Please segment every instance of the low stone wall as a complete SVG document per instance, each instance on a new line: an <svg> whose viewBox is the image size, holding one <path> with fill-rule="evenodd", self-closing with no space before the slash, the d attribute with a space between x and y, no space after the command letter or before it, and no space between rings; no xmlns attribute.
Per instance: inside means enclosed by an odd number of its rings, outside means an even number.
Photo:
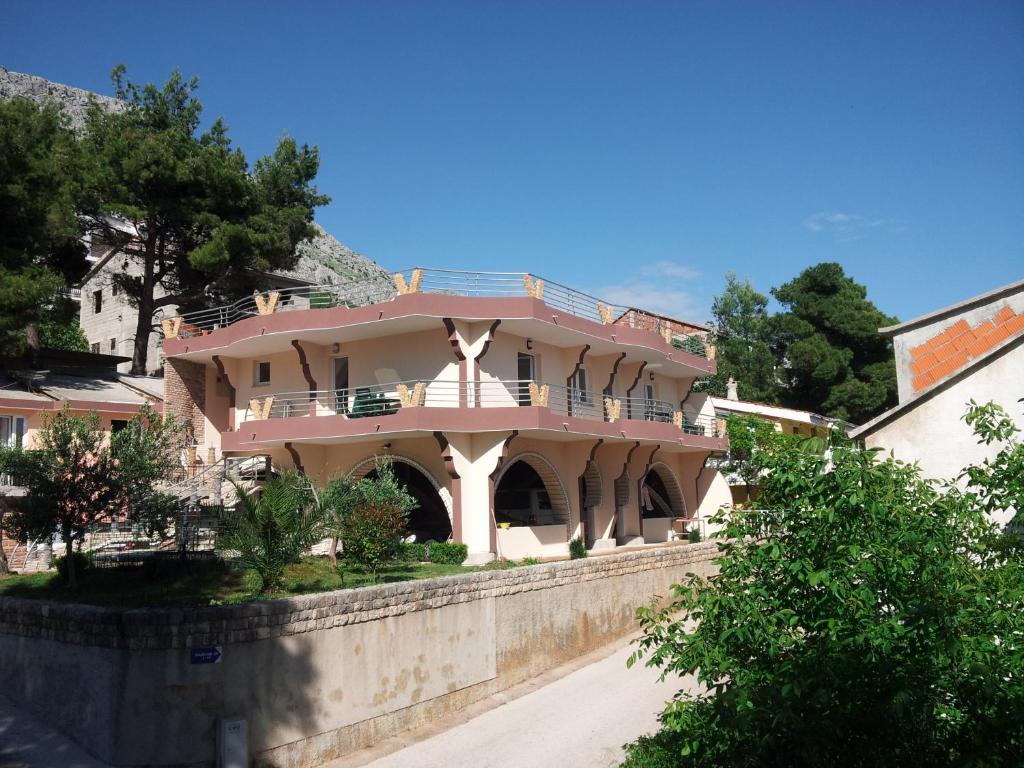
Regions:
<svg viewBox="0 0 1024 768"><path fill-rule="evenodd" d="M668 546L607 556L239 605L177 609L121 610L0 598L0 677L8 694L47 722L54 724L99 758L116 765L209 766L214 763L217 720L246 718L251 752L257 765L295 768L314 765L371 744L401 730L429 722L636 630L635 609L692 572L710 574L717 544ZM217 664L192 664L190 648L218 645L223 656Z"/></svg>

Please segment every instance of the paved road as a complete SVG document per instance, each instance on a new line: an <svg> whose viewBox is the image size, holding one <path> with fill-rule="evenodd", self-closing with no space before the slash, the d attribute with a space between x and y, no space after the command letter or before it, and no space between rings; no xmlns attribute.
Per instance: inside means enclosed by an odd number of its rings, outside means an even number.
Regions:
<svg viewBox="0 0 1024 768"><path fill-rule="evenodd" d="M624 665L631 648L624 645L605 657L458 725L415 742L416 733L401 737L408 746L367 763L363 758L371 752L353 755L331 764L331 768L346 768L360 764L373 768L424 768L442 765L446 768L563 768L567 767L600 768L618 766L623 758L622 744L657 729L657 715L681 684L679 680L657 683L657 672L637 665L628 671Z"/></svg>
<svg viewBox="0 0 1024 768"><path fill-rule="evenodd" d="M0 768L107 768L106 764L99 762L70 741L21 712L6 698L0 695Z"/></svg>

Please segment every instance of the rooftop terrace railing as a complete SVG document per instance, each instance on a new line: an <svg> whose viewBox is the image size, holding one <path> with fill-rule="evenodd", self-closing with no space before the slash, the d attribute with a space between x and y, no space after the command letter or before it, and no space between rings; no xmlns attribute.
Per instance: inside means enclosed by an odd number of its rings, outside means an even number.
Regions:
<svg viewBox="0 0 1024 768"><path fill-rule="evenodd" d="M471 407L488 408L530 406L546 407L555 413L595 421L639 420L675 424L683 433L706 436L721 436L717 420L709 416L688 414L665 401L643 398L616 398L596 392L558 385L519 380L472 382L474 381L403 381L340 389L275 393L250 400L242 421L315 416L340 416L350 419L387 416L409 407L448 408Z"/></svg>
<svg viewBox="0 0 1024 768"><path fill-rule="evenodd" d="M164 336L170 338L198 336L233 324L249 317L296 310L339 307L357 307L387 302L399 295L419 292L432 294L486 298L532 297L570 314L601 324L612 324L648 330L661 336L669 343L692 354L708 358L709 352L704 332L686 330L692 326L638 309L606 302L590 294L526 273L477 272L436 269L413 268L394 273L395 288L368 285L358 281L336 284L287 288L247 297L229 305L187 313L163 321Z"/></svg>

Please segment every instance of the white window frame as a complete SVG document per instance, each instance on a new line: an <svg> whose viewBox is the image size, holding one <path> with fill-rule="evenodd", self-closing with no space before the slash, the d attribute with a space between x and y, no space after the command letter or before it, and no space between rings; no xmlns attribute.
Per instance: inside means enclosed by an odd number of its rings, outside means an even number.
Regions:
<svg viewBox="0 0 1024 768"><path fill-rule="evenodd" d="M24 445L27 427L27 417L23 416L7 414L0 415L0 420L8 421L8 436L5 443L0 443L6 447L15 447Z"/></svg>

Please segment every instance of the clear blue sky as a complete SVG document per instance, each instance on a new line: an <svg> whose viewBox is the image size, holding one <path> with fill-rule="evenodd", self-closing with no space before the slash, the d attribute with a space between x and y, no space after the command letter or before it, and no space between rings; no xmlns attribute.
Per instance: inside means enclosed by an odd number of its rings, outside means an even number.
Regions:
<svg viewBox="0 0 1024 768"><path fill-rule="evenodd" d="M334 199L317 217L338 239L392 269L415 265L534 272L607 297L703 320L727 270L749 277L764 292L820 260L840 261L883 310L905 319L1024 277L1024 3L1018 2L670 2L180 2L64 2L6 0L0 8L0 65L109 94L109 70L123 61L133 79L163 81L173 67L198 76L207 118L223 114L250 161L270 150L283 131L322 150L319 187Z"/></svg>

